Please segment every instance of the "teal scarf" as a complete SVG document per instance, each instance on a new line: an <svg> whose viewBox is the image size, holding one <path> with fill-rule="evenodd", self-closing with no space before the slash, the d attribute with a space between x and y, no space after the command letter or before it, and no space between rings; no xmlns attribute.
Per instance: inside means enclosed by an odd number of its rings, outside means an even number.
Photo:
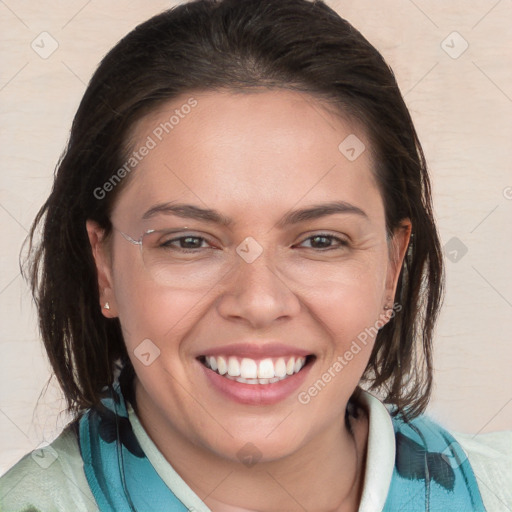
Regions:
<svg viewBox="0 0 512 512"><path fill-rule="evenodd" d="M125 401L120 385L116 382L108 398L103 398L101 406L87 411L79 421L79 444L84 464L85 475L101 512L123 512L176 511L185 512L189 510L173 493L161 479L141 449L130 424ZM423 415L408 423L393 418L396 441L396 452L395 465L387 499L383 512L437 512L458 511L485 512L474 474L462 448L448 432ZM123 385L124 396L130 397L129 389Z"/></svg>

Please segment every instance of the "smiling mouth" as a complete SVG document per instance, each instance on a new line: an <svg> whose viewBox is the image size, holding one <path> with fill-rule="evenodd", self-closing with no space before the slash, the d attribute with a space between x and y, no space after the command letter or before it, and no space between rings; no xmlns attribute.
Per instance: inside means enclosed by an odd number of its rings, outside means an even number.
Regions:
<svg viewBox="0 0 512 512"><path fill-rule="evenodd" d="M200 356L198 359L205 367L226 378L244 384L272 384L287 379L301 371L306 365L311 364L315 357L312 354L307 356L292 356L260 359L242 358L231 356Z"/></svg>

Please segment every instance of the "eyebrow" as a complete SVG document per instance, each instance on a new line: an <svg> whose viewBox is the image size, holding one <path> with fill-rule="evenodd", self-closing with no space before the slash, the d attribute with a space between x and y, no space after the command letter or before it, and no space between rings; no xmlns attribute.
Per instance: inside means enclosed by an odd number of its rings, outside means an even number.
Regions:
<svg viewBox="0 0 512 512"><path fill-rule="evenodd" d="M277 224L280 229L290 225L296 224L310 220L314 220L325 216L337 214L351 214L360 216L368 220L368 215L360 208L344 201L335 201L333 202L325 203L302 209L292 211L287 213Z"/></svg>
<svg viewBox="0 0 512 512"><path fill-rule="evenodd" d="M229 226L233 224L233 220L212 209L205 209L191 204L173 203L162 203L151 208L143 215L142 219L145 220L152 218L159 214L175 215L176 216L187 219L195 219L222 225Z"/></svg>
<svg viewBox="0 0 512 512"><path fill-rule="evenodd" d="M142 219L145 220L152 218L160 214L173 215L183 218L203 221L221 225L227 227L234 225L234 220L213 209L206 209L191 204L175 203L162 203L151 208L143 215ZM296 224L310 220L314 220L325 216L337 214L351 214L360 216L368 220L368 215L360 208L344 201L336 201L315 205L307 208L290 211L281 218L276 225L281 229L287 226Z"/></svg>

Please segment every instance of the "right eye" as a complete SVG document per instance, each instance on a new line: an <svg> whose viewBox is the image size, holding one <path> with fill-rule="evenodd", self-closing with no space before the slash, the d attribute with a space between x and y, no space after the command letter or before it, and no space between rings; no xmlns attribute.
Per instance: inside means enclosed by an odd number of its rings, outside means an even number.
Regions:
<svg viewBox="0 0 512 512"><path fill-rule="evenodd" d="M203 237L187 235L166 240L165 239L160 242L159 247L189 253L196 252L203 247L201 247L203 242L208 243L206 239ZM175 244L179 246L173 245Z"/></svg>

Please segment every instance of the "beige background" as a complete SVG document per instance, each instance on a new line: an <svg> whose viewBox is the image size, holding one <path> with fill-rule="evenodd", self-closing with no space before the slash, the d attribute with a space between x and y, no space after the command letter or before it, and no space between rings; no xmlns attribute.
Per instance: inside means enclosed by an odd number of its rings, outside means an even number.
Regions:
<svg viewBox="0 0 512 512"><path fill-rule="evenodd" d="M453 259L458 249L458 261L447 260L447 295L435 342L435 366L436 388L428 413L450 429L467 433L487 432L512 428L512 200L512 4L511 0L453 1L415 0L343 0L327 2L359 29L383 54L393 68L417 126L430 166L434 187L435 208L444 245L450 241L446 254ZM71 121L86 84L101 57L135 25L174 3L157 0L92 0L52 1L0 0L0 37L1 51L0 100L1 129L0 208L1 247L0 252L0 474L32 448L55 437L66 418L61 414L62 402L54 384L37 402L50 374L38 335L34 310L27 287L19 275L18 254L31 222L50 190L53 170L68 136ZM45 59L39 55L54 45L59 47ZM461 258L461 244L468 248Z"/></svg>

